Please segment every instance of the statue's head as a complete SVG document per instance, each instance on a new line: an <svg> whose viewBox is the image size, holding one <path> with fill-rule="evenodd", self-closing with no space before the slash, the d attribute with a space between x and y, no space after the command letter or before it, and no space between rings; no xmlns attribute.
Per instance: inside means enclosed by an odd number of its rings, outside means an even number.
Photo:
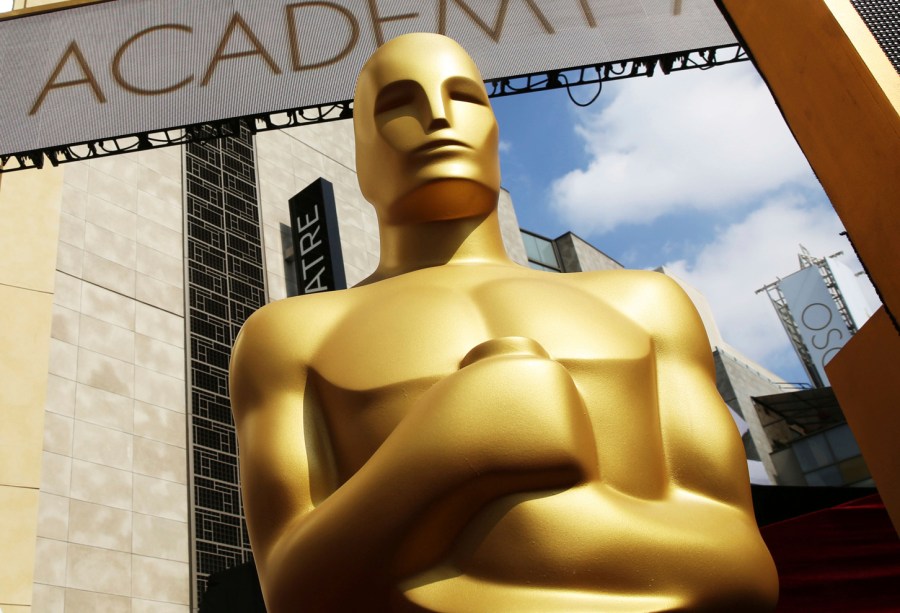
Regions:
<svg viewBox="0 0 900 613"><path fill-rule="evenodd" d="M398 37L381 46L363 67L357 83L354 106L357 172L363 195L374 204L380 217L390 223L404 223L468 217L488 212L495 206L500 184L498 149L498 127L477 67L462 47L451 39L437 34L417 33Z"/></svg>

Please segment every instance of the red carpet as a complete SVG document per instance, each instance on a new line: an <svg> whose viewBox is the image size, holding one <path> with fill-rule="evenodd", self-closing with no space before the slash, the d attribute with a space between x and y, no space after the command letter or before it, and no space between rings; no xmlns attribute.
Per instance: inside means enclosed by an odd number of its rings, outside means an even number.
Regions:
<svg viewBox="0 0 900 613"><path fill-rule="evenodd" d="M857 613L870 612L900 612L900 542L879 495L871 495L841 505L762 527L761 532L775 560L780 579L781 591L778 612L814 612L837 611Z"/></svg>

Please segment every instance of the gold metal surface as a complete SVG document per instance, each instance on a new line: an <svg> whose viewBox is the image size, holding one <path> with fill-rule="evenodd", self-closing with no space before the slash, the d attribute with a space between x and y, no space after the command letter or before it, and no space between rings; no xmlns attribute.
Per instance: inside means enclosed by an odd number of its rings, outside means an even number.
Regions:
<svg viewBox="0 0 900 613"><path fill-rule="evenodd" d="M507 259L500 237L496 205L499 191L498 130L477 69L459 45L439 35L417 34L393 39L378 50L364 68L357 84L355 111L358 175L364 194L377 207L383 251L379 268L360 286L345 291L285 299L262 308L247 321L234 347L230 389L240 442L243 491L253 548L269 610L498 612L711 610L757 611L774 607L778 579L752 514L744 452L738 433L715 388L711 353L700 318L679 286L662 275L635 270L558 275L522 268Z"/></svg>

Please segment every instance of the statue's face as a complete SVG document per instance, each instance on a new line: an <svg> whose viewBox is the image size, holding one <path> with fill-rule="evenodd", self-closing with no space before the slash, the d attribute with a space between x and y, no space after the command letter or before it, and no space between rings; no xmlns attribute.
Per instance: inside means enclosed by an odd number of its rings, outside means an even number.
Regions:
<svg viewBox="0 0 900 613"><path fill-rule="evenodd" d="M378 50L363 69L357 85L354 114L358 176L363 193L389 221L421 221L463 217L486 212L494 205L500 185L498 150L498 128L477 68L462 48L449 38L431 34L413 34L392 40ZM474 183L485 196L475 198L461 197L460 182Z"/></svg>

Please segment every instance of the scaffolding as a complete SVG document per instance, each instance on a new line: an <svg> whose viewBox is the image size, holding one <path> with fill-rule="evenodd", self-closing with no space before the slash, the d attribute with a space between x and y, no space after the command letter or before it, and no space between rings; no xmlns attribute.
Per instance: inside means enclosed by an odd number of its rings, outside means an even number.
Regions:
<svg viewBox="0 0 900 613"><path fill-rule="evenodd" d="M819 375L812 358L801 335L795 320L780 289L781 277L755 291L756 294L765 292L770 300L788 337L807 373L814 387L824 387L824 383ZM842 255L842 250L824 258L816 257L810 254L807 248L800 244L800 251L798 258L801 270L813 266L817 267L828 291L847 329L852 337L857 331L857 326L849 310L827 260Z"/></svg>

